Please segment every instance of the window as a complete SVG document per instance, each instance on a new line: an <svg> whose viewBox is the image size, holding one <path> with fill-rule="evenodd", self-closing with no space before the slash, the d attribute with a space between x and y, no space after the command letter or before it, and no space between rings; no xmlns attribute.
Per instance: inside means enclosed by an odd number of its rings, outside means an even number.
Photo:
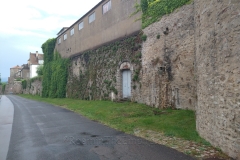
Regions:
<svg viewBox="0 0 240 160"><path fill-rule="evenodd" d="M71 37L73 34L74 36L74 28L72 28L70 32Z"/></svg>
<svg viewBox="0 0 240 160"><path fill-rule="evenodd" d="M89 23L93 22L95 19L95 12L93 13L89 16Z"/></svg>
<svg viewBox="0 0 240 160"><path fill-rule="evenodd" d="M61 42L61 38L58 39L58 44L62 43Z"/></svg>
<svg viewBox="0 0 240 160"><path fill-rule="evenodd" d="M64 40L68 39L67 38L67 34L64 34Z"/></svg>
<svg viewBox="0 0 240 160"><path fill-rule="evenodd" d="M79 30L83 29L84 25L83 21L79 23Z"/></svg>
<svg viewBox="0 0 240 160"><path fill-rule="evenodd" d="M111 1L108 1L107 3L103 5L103 14L104 14L110 10L111 8Z"/></svg>
<svg viewBox="0 0 240 160"><path fill-rule="evenodd" d="M42 65L44 61L43 60L39 60L39 64Z"/></svg>

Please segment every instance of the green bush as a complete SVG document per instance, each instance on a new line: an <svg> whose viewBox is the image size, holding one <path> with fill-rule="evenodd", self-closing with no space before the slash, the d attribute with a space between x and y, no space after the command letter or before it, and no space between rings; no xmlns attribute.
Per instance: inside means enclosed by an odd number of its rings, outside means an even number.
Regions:
<svg viewBox="0 0 240 160"><path fill-rule="evenodd" d="M38 75L39 76L43 75L43 65L40 65L37 67L37 71L36 71Z"/></svg>
<svg viewBox="0 0 240 160"><path fill-rule="evenodd" d="M28 81L24 80L22 82L22 88L25 89L27 88L27 82Z"/></svg>
<svg viewBox="0 0 240 160"><path fill-rule="evenodd" d="M2 83L2 92L4 95L5 91L6 85L5 83Z"/></svg>

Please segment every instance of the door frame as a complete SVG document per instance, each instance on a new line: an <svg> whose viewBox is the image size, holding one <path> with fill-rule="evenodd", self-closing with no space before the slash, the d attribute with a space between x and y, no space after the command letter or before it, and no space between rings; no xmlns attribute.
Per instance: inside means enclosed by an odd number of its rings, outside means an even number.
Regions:
<svg viewBox="0 0 240 160"><path fill-rule="evenodd" d="M117 75L118 75L117 78L118 76L117 81L118 87L117 87L119 92L118 97L118 99L122 99L123 97L123 71L126 70L130 70L131 78L133 75L132 76L133 71L133 67L130 63L129 61L125 60L119 63L119 67ZM127 98L131 99L132 95L132 79L130 79L130 97Z"/></svg>
<svg viewBox="0 0 240 160"><path fill-rule="evenodd" d="M123 96L121 97L126 98L131 98L131 70L129 69L125 69L123 70L122 71L122 94ZM124 84L124 78L126 81L125 83L127 84ZM126 75L125 76L127 77L124 77L124 71ZM126 85L126 88L123 86Z"/></svg>

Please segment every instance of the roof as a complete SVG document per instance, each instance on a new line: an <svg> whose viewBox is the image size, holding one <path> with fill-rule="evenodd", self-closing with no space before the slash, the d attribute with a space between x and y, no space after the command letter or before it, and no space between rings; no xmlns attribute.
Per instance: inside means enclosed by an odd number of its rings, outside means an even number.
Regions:
<svg viewBox="0 0 240 160"><path fill-rule="evenodd" d="M16 66L15 66L9 69L18 69L23 68L18 65Z"/></svg>
<svg viewBox="0 0 240 160"><path fill-rule="evenodd" d="M89 14L92 12L105 1L107 0L102 0L90 10L84 15L69 27L65 27L63 28L68 28L63 31L61 29L60 32L56 35L58 35L58 37L62 35L62 33L63 33L68 30L68 29L73 27L73 26L84 18Z"/></svg>
<svg viewBox="0 0 240 160"><path fill-rule="evenodd" d="M28 64L23 64L22 67L22 69L29 69L29 68Z"/></svg>
<svg viewBox="0 0 240 160"><path fill-rule="evenodd" d="M68 27L64 27L56 34L59 35L63 32L68 29Z"/></svg>
<svg viewBox="0 0 240 160"><path fill-rule="evenodd" d="M30 59L29 60L31 65L39 65L39 61L37 60L43 60L43 54L37 53L30 53Z"/></svg>

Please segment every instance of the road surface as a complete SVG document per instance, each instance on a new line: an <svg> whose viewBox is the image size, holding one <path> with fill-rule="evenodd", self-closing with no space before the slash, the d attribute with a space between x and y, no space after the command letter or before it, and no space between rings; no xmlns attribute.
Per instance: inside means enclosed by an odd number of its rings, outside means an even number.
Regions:
<svg viewBox="0 0 240 160"><path fill-rule="evenodd" d="M157 144L148 141L137 137L120 132L84 117L71 111L45 103L26 99L13 95L3 96L3 97L0 103L0 112L3 107L3 111L8 112L7 116L10 122L6 123L11 125L11 115L13 116L12 129L8 127L5 131L0 132L0 139L6 139L4 143L0 143L0 148L4 148L4 151L0 152L3 156L5 151L6 159L11 160L108 160L118 160L116 159L125 160L191 160L192 158L173 149ZM10 106L11 101L14 107L14 115L10 113L13 109L6 110L6 106ZM3 114L0 114L0 122L4 118ZM4 123L0 123L0 127L4 125Z"/></svg>

